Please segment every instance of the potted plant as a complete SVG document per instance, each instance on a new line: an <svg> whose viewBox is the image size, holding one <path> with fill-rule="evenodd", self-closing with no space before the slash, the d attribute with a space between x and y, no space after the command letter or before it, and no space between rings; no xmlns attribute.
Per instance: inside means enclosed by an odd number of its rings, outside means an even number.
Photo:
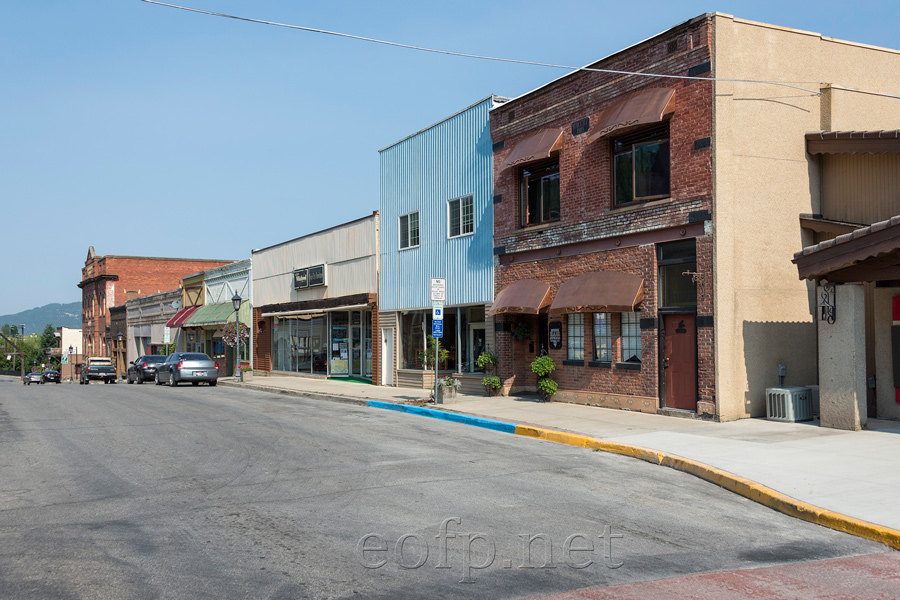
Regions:
<svg viewBox="0 0 900 600"><path fill-rule="evenodd" d="M436 404L445 403L454 401L456 399L458 391L461 385L461 381L448 375L439 378L435 389L436 393Z"/></svg>
<svg viewBox="0 0 900 600"><path fill-rule="evenodd" d="M484 376L482 379L482 385L484 386L486 394L490 396L497 395L501 387L501 382L499 376Z"/></svg>
<svg viewBox="0 0 900 600"><path fill-rule="evenodd" d="M530 330L523 322L519 322L512 331L513 336L519 341L522 341L526 339L530 338Z"/></svg>
<svg viewBox="0 0 900 600"><path fill-rule="evenodd" d="M499 362L497 355L486 349L476 358L476 365L486 373L490 373L495 369Z"/></svg>
<svg viewBox="0 0 900 600"><path fill-rule="evenodd" d="M538 376L537 389L541 396L545 401L549 401L556 392L558 388L558 384L548 376L555 370L555 364L552 358L548 355L543 355L535 359L531 364L532 372Z"/></svg>

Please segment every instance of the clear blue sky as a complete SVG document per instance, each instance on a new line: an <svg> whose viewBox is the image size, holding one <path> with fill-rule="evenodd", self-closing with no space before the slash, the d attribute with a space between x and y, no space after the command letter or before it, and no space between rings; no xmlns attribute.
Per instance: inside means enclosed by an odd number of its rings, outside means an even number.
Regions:
<svg viewBox="0 0 900 600"><path fill-rule="evenodd" d="M80 301L80 271L90 245L100 254L241 259L258 249L369 214L378 207L378 150L493 93L516 97L562 75L566 71L437 55L187 12L133 0L27 0L3 3L0 19L0 194L6 267L0 293L0 315L55 302ZM448 50L581 66L705 12L715 11L872 45L897 48L900 1L647 1L639 3L577 0L494 2L235 0L171 0L195 8Z"/></svg>

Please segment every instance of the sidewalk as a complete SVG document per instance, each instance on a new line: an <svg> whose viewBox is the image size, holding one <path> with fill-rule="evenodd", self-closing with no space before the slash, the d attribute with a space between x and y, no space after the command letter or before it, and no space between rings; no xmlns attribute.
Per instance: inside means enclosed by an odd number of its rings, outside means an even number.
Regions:
<svg viewBox="0 0 900 600"><path fill-rule="evenodd" d="M523 434L586 446L580 435L604 442L602 449L635 456L634 448L663 453L669 460L654 461L688 471L784 512L796 514L771 501L781 494L800 502L799 512L816 512L815 507L838 513L819 520L798 516L846 531L855 531L854 526L835 527L833 520L850 522L856 519L894 531L885 533L888 539L900 542L900 510L896 507L900 496L900 422L869 420L869 430L856 432L819 428L817 420L810 423L783 423L757 419L720 423L569 404L540 402L537 398L459 396L457 403L438 405L436 409L537 428L540 435L523 427ZM230 384L307 397L319 397L361 403L369 401L400 403L429 399L430 390L376 386L350 382L290 376L255 376L252 381ZM571 435L542 435L540 429Z"/></svg>

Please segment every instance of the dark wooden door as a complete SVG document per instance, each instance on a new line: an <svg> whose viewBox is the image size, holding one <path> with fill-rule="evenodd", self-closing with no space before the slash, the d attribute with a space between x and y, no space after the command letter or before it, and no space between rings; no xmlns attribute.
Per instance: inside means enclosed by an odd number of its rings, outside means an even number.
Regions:
<svg viewBox="0 0 900 600"><path fill-rule="evenodd" d="M665 386L665 407L696 411L697 398L696 381L696 347L695 316L690 314L680 314L678 315L665 315L664 358L663 362Z"/></svg>

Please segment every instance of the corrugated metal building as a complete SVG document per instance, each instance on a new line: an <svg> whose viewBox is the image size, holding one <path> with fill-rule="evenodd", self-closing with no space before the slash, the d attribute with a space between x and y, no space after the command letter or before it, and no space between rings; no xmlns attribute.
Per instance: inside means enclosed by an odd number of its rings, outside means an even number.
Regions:
<svg viewBox="0 0 900 600"><path fill-rule="evenodd" d="M384 361L383 384L430 388L434 377L423 359L432 335L432 305L429 287L431 278L446 278L444 330L441 346L450 352L440 365L441 370L463 379L464 391L480 391L482 374L476 372L475 357L493 341L491 322L485 316L493 297L493 272L492 147L489 124L489 110L506 99L491 95L465 109L380 151L380 211L382 220L380 306L381 344Z"/></svg>
<svg viewBox="0 0 900 600"><path fill-rule="evenodd" d="M379 215L376 210L373 215L252 252L252 275L254 368L258 371L272 371L310 376L357 378L378 383L378 348L372 344L372 331L377 329L378 251Z"/></svg>

